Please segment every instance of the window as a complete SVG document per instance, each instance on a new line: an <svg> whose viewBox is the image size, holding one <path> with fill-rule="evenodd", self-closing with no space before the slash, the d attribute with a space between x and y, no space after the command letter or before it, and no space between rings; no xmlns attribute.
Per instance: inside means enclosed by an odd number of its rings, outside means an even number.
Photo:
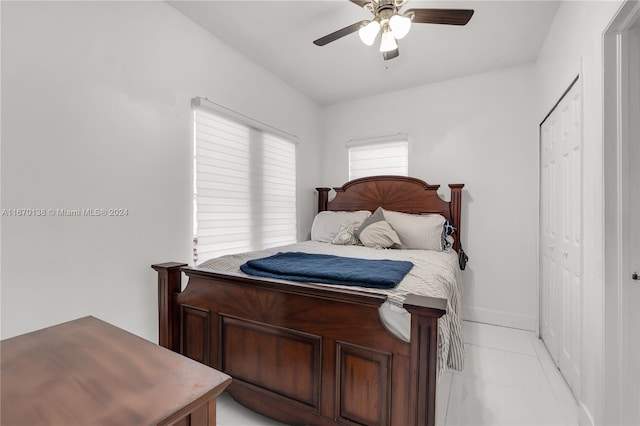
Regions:
<svg viewBox="0 0 640 426"><path fill-rule="evenodd" d="M408 176L408 139L406 134L399 134L391 136L372 139L352 140L347 144L349 156L349 180L376 175L397 175Z"/></svg>
<svg viewBox="0 0 640 426"><path fill-rule="evenodd" d="M217 256L267 248L297 242L296 203L296 144L291 138L284 137L261 123L229 117L225 114L203 108L194 108L194 259L195 264Z"/></svg>

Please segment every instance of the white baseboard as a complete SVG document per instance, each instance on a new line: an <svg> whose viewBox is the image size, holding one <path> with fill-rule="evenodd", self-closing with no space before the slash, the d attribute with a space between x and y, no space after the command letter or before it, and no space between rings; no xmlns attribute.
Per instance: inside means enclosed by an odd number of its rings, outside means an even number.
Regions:
<svg viewBox="0 0 640 426"><path fill-rule="evenodd" d="M462 306L462 319L464 320L514 328L526 330L536 330L536 317L508 312L491 310L466 306Z"/></svg>

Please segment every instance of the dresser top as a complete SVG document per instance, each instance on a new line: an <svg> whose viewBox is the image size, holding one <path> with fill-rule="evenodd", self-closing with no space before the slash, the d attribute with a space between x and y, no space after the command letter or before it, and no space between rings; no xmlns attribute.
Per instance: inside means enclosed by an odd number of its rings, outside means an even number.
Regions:
<svg viewBox="0 0 640 426"><path fill-rule="evenodd" d="M98 424L131 425L172 423L194 407L214 398L225 389L231 380L229 376L157 345L93 317L87 317L0 341L1 374L1 425L85 425Z"/></svg>

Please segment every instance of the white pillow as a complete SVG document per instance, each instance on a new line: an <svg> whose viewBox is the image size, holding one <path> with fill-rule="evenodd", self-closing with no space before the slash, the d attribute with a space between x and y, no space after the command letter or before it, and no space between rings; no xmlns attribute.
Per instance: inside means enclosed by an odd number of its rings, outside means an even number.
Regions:
<svg viewBox="0 0 640 426"><path fill-rule="evenodd" d="M441 214L433 214L419 215L383 210L385 220L389 223L399 236L401 243L400 248L405 249L417 249L443 251L443 226L446 219Z"/></svg>
<svg viewBox="0 0 640 426"><path fill-rule="evenodd" d="M331 243L336 236L341 225L349 220L360 223L372 214L367 210L362 210L360 211L351 212L343 211L327 211L319 212L314 219L311 230L311 240Z"/></svg>

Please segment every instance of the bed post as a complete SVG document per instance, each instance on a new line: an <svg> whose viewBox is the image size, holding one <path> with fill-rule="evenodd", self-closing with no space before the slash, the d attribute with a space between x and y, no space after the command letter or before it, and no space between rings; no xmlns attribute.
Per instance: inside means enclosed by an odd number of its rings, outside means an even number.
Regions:
<svg viewBox="0 0 640 426"><path fill-rule="evenodd" d="M464 186L464 184L450 184L451 198L451 214L452 220L456 229L456 236L453 248L458 251L460 247L460 228L462 201L462 189Z"/></svg>
<svg viewBox="0 0 640 426"><path fill-rule="evenodd" d="M179 333L179 315L175 301L175 294L181 293L181 272L180 268L188 264L172 262L152 265L152 268L158 272L158 301L159 323L159 345L172 350L178 353L180 348Z"/></svg>
<svg viewBox="0 0 640 426"><path fill-rule="evenodd" d="M416 295L408 295L403 305L405 309L411 313L410 360L410 396L409 407L413 408L409 414L409 424L419 426L435 426L437 370L437 329L438 319L446 313L446 300Z"/></svg>
<svg viewBox="0 0 640 426"><path fill-rule="evenodd" d="M318 212L325 211L327 210L328 206L328 194L330 190L330 188L321 187L316 189L318 192Z"/></svg>

